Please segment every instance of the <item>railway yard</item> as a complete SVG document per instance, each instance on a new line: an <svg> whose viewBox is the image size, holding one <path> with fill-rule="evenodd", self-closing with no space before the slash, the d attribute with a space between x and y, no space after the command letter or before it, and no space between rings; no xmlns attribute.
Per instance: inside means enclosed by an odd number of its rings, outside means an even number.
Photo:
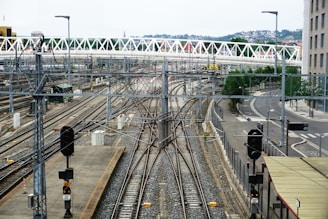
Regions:
<svg viewBox="0 0 328 219"><path fill-rule="evenodd" d="M173 78L169 79L169 92L172 97L168 99L168 114L164 115L161 112L163 105L160 98L162 90L161 74L162 70L151 65L136 65L129 69L131 74L137 74L134 78L130 77L114 76L115 70L111 73L114 79L95 85L90 82L82 84L84 93L94 93L95 95L79 96L63 103L48 103L46 112L43 118L44 144L44 155L46 162L60 152L60 128L69 124L75 131L75 145L95 147L92 143L92 133L101 130L104 136L104 146L125 146L125 150L111 177L94 213L92 218L246 218L249 213L242 198L238 197L231 182L232 177L225 167L214 142L207 142L205 138L209 134L204 127L204 119L214 100L203 100L200 113L199 99L193 97L191 90L189 98L181 97L186 88L185 79ZM1 159L0 198L4 199L14 187L23 182L32 172L34 116L30 109L30 97L14 96L14 104L26 104L21 107L14 109L21 113L21 126L16 129L11 127L12 118L3 114L2 122L0 156L5 159ZM110 83L112 95L110 99L110 119L106 119L108 112L108 83ZM167 125L169 139L163 139L161 130ZM8 108L8 98L2 97L0 106ZM196 89L195 88L187 87L187 90ZM194 84L199 83L198 77ZM75 76L74 83L79 78ZM206 84L206 79L201 80ZM147 74L152 75L143 78Z"/></svg>

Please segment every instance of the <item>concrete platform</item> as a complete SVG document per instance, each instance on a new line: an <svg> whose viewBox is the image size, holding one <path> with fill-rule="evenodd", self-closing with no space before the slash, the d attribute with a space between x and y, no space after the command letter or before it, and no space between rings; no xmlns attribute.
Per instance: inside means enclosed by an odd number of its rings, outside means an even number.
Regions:
<svg viewBox="0 0 328 219"><path fill-rule="evenodd" d="M71 201L73 218L91 218L93 214L110 177L126 147L98 146L75 146L74 156L70 157L70 162L69 166L74 169L74 178L71 182L72 201ZM51 219L62 218L65 213L63 195L62 193L64 180L58 178L58 171L66 169L66 157L59 153L50 160L46 162L46 188L47 218ZM31 175L13 191L0 200L0 218L15 219L33 218L33 212L28 206L28 194L33 193L33 176Z"/></svg>

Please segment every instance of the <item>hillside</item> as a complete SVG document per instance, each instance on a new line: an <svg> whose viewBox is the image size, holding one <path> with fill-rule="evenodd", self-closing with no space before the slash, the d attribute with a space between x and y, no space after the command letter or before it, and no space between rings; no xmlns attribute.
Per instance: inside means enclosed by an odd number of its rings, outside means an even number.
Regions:
<svg viewBox="0 0 328 219"><path fill-rule="evenodd" d="M151 38L160 38L181 39L187 39L202 40L225 41L231 41L231 39L238 38L242 38L246 40L248 41L246 42L256 42L260 43L267 42L274 42L275 40L275 31L265 30L255 30L257 31L238 32L233 34L225 35L227 36L215 37L211 36L191 35L186 34L182 35L172 35L164 34L148 35L144 35L144 37ZM293 31L287 30L278 31L277 37L278 42L287 41L302 41L302 31L301 29Z"/></svg>

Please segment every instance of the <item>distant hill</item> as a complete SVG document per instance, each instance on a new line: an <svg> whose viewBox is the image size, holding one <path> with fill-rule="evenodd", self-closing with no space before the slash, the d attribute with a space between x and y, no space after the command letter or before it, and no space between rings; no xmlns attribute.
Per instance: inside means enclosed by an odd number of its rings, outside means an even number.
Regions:
<svg viewBox="0 0 328 219"><path fill-rule="evenodd" d="M201 40L224 41L231 41L231 39L238 38L242 38L249 42L263 43L266 42L274 42L275 40L275 31L265 30L255 30L257 31L238 32L233 34L225 35L227 36L215 37L211 36L191 35L186 34L182 35L172 35L164 34L148 35L144 35L144 37L151 38L161 38L180 39ZM284 30L278 31L277 36L278 43L279 42L294 41L302 41L302 30L300 29L298 30L292 31L288 30Z"/></svg>

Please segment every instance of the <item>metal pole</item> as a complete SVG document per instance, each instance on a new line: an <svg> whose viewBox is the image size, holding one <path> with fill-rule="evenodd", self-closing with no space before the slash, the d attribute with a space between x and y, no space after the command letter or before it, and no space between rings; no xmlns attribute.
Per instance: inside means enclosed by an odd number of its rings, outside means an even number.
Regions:
<svg viewBox="0 0 328 219"><path fill-rule="evenodd" d="M281 103L281 138L280 147L284 146L284 142L285 142L284 138L285 128L285 83L286 75L285 62L285 58L283 54L282 61L282 86Z"/></svg>
<svg viewBox="0 0 328 219"><path fill-rule="evenodd" d="M271 214L269 214L270 208L270 198L271 184L271 178L268 172L268 179L269 177L268 181L268 185L267 196L267 217L265 218L269 219L269 215Z"/></svg>
<svg viewBox="0 0 328 219"><path fill-rule="evenodd" d="M66 156L66 162L67 166L66 164L67 168L69 168L69 156Z"/></svg>
<svg viewBox="0 0 328 219"><path fill-rule="evenodd" d="M323 156L322 155L322 133L320 134L319 143L319 157Z"/></svg>
<svg viewBox="0 0 328 219"><path fill-rule="evenodd" d="M269 145L269 118L270 120L269 116L271 116L269 114L270 110L268 110L267 115L267 145Z"/></svg>
<svg viewBox="0 0 328 219"><path fill-rule="evenodd" d="M14 74L12 70L9 74L9 113L10 117L13 117L14 111L13 93L13 74Z"/></svg>
<svg viewBox="0 0 328 219"><path fill-rule="evenodd" d="M327 73L325 73L324 84L324 96L328 97L327 96ZM328 109L327 108L327 99L324 99L324 111L325 113Z"/></svg>
<svg viewBox="0 0 328 219"><path fill-rule="evenodd" d="M106 113L106 122L109 126L109 122L111 117L111 67L110 69L111 61L111 56L108 62L108 68L109 70L108 75L108 79L107 86L108 84L107 91L108 95L107 96Z"/></svg>
<svg viewBox="0 0 328 219"><path fill-rule="evenodd" d="M262 11L262 13L267 13L274 14L276 16L275 29L275 61L274 70L274 74L277 74L277 37L278 33L277 35L278 31L278 11Z"/></svg>
<svg viewBox="0 0 328 219"><path fill-rule="evenodd" d="M73 85L72 84L71 71L71 64L70 49L70 16L58 15L54 17L59 18L63 18L67 19L68 23L68 43L67 41L68 49L68 78L69 84Z"/></svg>
<svg viewBox="0 0 328 219"><path fill-rule="evenodd" d="M162 74L162 113L163 115L167 115L168 111L168 66L167 66L168 64L166 59L164 59Z"/></svg>
<svg viewBox="0 0 328 219"><path fill-rule="evenodd" d="M309 113L309 117L313 118L314 114L313 116L314 101L313 99L314 91L314 81L315 79L312 73L311 76L311 98L310 103L312 104L309 104L309 109L310 109Z"/></svg>
<svg viewBox="0 0 328 219"><path fill-rule="evenodd" d="M278 11L262 11L262 13L267 13L274 14L276 16L275 29L275 50L274 55L275 53L274 58L274 74L277 74L277 43L278 27ZM269 79L270 93L270 97L271 95L272 81L271 76L270 74Z"/></svg>
<svg viewBox="0 0 328 219"><path fill-rule="evenodd" d="M43 123L43 105L42 107L43 97L38 95L42 89L39 89L40 84L42 80L42 75L41 68L42 70L41 59L41 44L40 48L37 48L36 57L36 81L35 79L36 85L35 96L33 96L35 100L34 115L35 113L34 130L34 145L33 150L34 154L33 158L33 170L34 200L35 204L33 208L33 219L47 219L46 192L46 181L45 176L44 153L44 146Z"/></svg>
<svg viewBox="0 0 328 219"><path fill-rule="evenodd" d="M275 65L274 74L277 74L277 43L278 27L278 11L274 11L276 12L272 13L276 15L276 21L275 36Z"/></svg>
<svg viewBox="0 0 328 219"><path fill-rule="evenodd" d="M12 70L11 73L9 75L9 113L10 117L12 117L14 113L14 109L13 96L13 74L14 74ZM15 71L17 75L18 73L18 66L19 68L18 64L17 49L17 44L16 42L15 51Z"/></svg>
<svg viewBox="0 0 328 219"><path fill-rule="evenodd" d="M70 16L67 16L68 24L68 69L69 85L70 83L73 87L73 84L71 72L71 64L70 49Z"/></svg>
<svg viewBox="0 0 328 219"><path fill-rule="evenodd" d="M163 115L162 121L160 121L162 129L163 130L159 130L162 134L162 139L160 139L161 143L160 145L160 149L167 146L168 142L169 127L168 114L168 69L168 64L166 58L164 58L162 73L162 92L161 96L162 106L162 117Z"/></svg>
<svg viewBox="0 0 328 219"><path fill-rule="evenodd" d="M289 125L289 121L287 118L287 122L285 123L287 123L286 138L286 156L288 156L288 152L289 140L288 142L289 138L288 140L289 136L289 127L288 129Z"/></svg>
<svg viewBox="0 0 328 219"><path fill-rule="evenodd" d="M201 92L202 88L202 79L200 76L198 79L198 92L199 96L200 96L198 100L199 106L199 119L202 120L203 116L202 103L202 99L201 94L202 96Z"/></svg>

